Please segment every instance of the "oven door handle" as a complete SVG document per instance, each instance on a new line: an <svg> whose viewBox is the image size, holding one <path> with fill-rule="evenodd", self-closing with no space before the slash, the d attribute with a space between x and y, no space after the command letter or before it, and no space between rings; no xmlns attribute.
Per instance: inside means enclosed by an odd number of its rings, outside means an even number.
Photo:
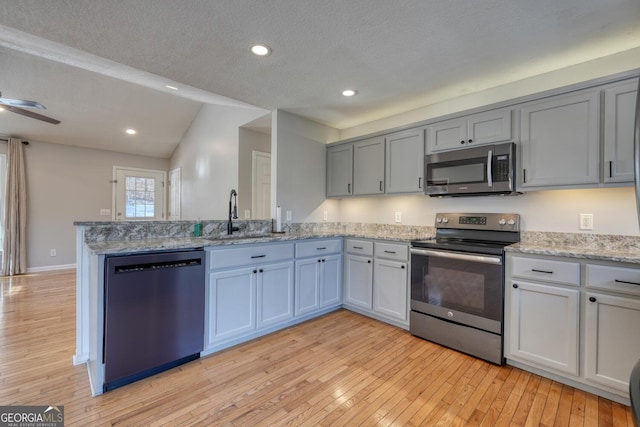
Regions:
<svg viewBox="0 0 640 427"><path fill-rule="evenodd" d="M502 264L502 257L488 255L476 254L471 254L456 252L449 252L415 248L410 249L411 254L430 256L452 259L475 262L500 265Z"/></svg>

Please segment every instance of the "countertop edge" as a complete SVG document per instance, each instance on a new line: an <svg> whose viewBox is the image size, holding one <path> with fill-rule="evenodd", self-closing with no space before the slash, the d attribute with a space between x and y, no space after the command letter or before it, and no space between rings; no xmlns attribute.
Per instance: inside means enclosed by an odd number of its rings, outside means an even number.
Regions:
<svg viewBox="0 0 640 427"><path fill-rule="evenodd" d="M608 250L600 248L566 247L535 245L529 245L521 243L516 243L505 248L506 252L538 255L559 256L569 258L590 260L603 261L620 262L640 264L640 251L634 250L629 250L624 252Z"/></svg>

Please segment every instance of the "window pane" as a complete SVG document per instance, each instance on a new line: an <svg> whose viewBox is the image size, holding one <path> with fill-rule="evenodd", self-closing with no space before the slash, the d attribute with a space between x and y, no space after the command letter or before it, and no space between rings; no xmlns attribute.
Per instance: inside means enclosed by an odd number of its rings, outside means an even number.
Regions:
<svg viewBox="0 0 640 427"><path fill-rule="evenodd" d="M127 218L151 218L155 216L155 178L130 177L126 177L126 195L125 193L126 215Z"/></svg>

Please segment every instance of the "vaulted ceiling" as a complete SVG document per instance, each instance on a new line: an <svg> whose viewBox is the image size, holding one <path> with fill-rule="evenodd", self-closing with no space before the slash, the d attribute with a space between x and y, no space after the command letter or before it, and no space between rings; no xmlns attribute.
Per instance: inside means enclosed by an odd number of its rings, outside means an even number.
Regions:
<svg viewBox="0 0 640 427"><path fill-rule="evenodd" d="M0 134L162 157L169 157L203 103L216 103L236 108L282 109L342 129L418 107L640 46L640 2L636 0L448 0L274 0L266 1L244 0L129 0L125 1L65 0L0 0L0 90L4 97L36 100L47 106L46 114L63 121L55 126L6 112L0 113ZM272 48L272 55L260 58L249 54L250 44L265 43ZM140 129L135 139L122 134L126 126ZM340 94L346 88L357 89L358 95L347 99ZM178 87L178 92L165 88L167 84Z"/></svg>

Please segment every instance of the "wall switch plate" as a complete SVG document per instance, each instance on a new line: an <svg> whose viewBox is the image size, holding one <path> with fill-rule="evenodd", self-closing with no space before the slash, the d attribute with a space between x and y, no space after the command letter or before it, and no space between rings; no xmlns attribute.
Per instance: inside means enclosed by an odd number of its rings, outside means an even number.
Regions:
<svg viewBox="0 0 640 427"><path fill-rule="evenodd" d="M580 214L580 218L579 227L580 230L593 230L593 214Z"/></svg>
<svg viewBox="0 0 640 427"><path fill-rule="evenodd" d="M291 221L292 219L292 212L291 210L287 210L286 213L286 221Z"/></svg>
<svg viewBox="0 0 640 427"><path fill-rule="evenodd" d="M395 221L396 223L400 223L402 220L402 213L400 212L395 212Z"/></svg>
<svg viewBox="0 0 640 427"><path fill-rule="evenodd" d="M100 209L100 215L103 216L111 216L111 209Z"/></svg>
<svg viewBox="0 0 640 427"><path fill-rule="evenodd" d="M251 211L249 210L245 210L244 213L244 219L250 219L251 217Z"/></svg>
<svg viewBox="0 0 640 427"><path fill-rule="evenodd" d="M56 249L50 249L50 255L51 257L55 257L57 254Z"/></svg>
<svg viewBox="0 0 640 427"><path fill-rule="evenodd" d="M324 210L323 216L323 220L326 221L328 221L328 211L326 210Z"/></svg>

